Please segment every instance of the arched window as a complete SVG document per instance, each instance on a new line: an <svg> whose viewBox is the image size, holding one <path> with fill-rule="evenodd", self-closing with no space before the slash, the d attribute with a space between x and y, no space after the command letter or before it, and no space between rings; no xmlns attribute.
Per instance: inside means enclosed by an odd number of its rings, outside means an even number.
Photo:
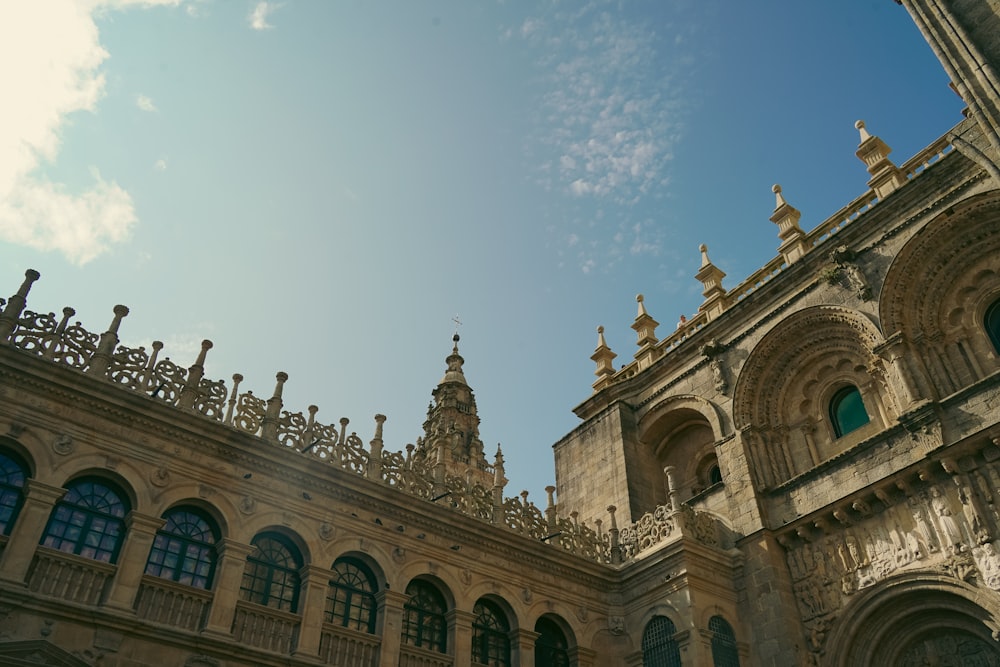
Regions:
<svg viewBox="0 0 1000 667"><path fill-rule="evenodd" d="M654 616L644 630L642 638L643 667L681 667L679 644L674 638L676 630L674 623L668 618L664 616Z"/></svg>
<svg viewBox="0 0 1000 667"><path fill-rule="evenodd" d="M216 560L215 546L219 538L219 531L208 517L196 509L183 507L170 510L164 515L166 523L157 533L150 552L145 570L147 574L206 590L210 587Z"/></svg>
<svg viewBox="0 0 1000 667"><path fill-rule="evenodd" d="M854 385L848 385L837 391L831 399L829 408L831 420L836 437L839 438L869 423L869 417L865 409L860 392Z"/></svg>
<svg viewBox="0 0 1000 667"><path fill-rule="evenodd" d="M709 629L712 635L711 644L713 660L713 667L739 667L739 660L734 631L729 623L720 616L713 616L709 621Z"/></svg>
<svg viewBox="0 0 1000 667"><path fill-rule="evenodd" d="M376 580L370 569L360 560L348 557L336 559L333 567L334 577L330 582L326 605L326 622L371 634L375 632L376 604L374 593L376 592Z"/></svg>
<svg viewBox="0 0 1000 667"><path fill-rule="evenodd" d="M716 464L711 467L709 471L709 481L711 485L717 484L723 481L722 475L720 467Z"/></svg>
<svg viewBox="0 0 1000 667"><path fill-rule="evenodd" d="M404 592L410 597L404 608L403 642L443 653L446 649L447 624L445 618L447 607L444 597L434 586L424 580L412 580Z"/></svg>
<svg viewBox="0 0 1000 667"><path fill-rule="evenodd" d="M534 631L540 634L535 643L535 667L569 667L568 644L566 637L562 630L554 621L543 617L536 622Z"/></svg>
<svg viewBox="0 0 1000 667"><path fill-rule="evenodd" d="M475 605L473 611L475 618L473 622L472 661L476 664L487 665L491 667L510 667L510 651L509 624L502 610L495 604L487 600L480 599Z"/></svg>
<svg viewBox="0 0 1000 667"><path fill-rule="evenodd" d="M303 560L298 550L289 539L279 533L263 533L254 538L251 544L255 548L248 556L240 591L242 599L258 604L296 613L300 584L299 570L303 567Z"/></svg>
<svg viewBox="0 0 1000 667"><path fill-rule="evenodd" d="M67 492L54 508L41 541L42 545L95 560L114 563L116 559L125 535L124 517L130 509L123 493L104 480L96 478L82 478L71 483L67 488Z"/></svg>
<svg viewBox="0 0 1000 667"><path fill-rule="evenodd" d="M1000 298L987 308L984 318L984 326L995 351L1000 355Z"/></svg>
<svg viewBox="0 0 1000 667"><path fill-rule="evenodd" d="M0 534L8 535L16 519L24 499L23 489L27 475L27 467L17 459L4 453L0 453Z"/></svg>

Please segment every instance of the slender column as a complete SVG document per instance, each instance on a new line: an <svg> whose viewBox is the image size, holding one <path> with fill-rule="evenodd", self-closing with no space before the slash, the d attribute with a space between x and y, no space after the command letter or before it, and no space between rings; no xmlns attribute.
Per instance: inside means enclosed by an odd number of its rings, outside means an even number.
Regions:
<svg viewBox="0 0 1000 667"><path fill-rule="evenodd" d="M51 486L29 478L24 487L25 500L10 534L6 545L0 556L0 579L23 584L37 546L41 540L50 514L54 506L66 492L65 488Z"/></svg>
<svg viewBox="0 0 1000 667"><path fill-rule="evenodd" d="M677 511L680 507L679 497L673 474L674 470L674 466L665 466L663 469L666 491L670 507L672 511Z"/></svg>
<svg viewBox="0 0 1000 667"><path fill-rule="evenodd" d="M512 667L534 667L535 663L534 646L540 634L523 628L512 631Z"/></svg>
<svg viewBox="0 0 1000 667"><path fill-rule="evenodd" d="M307 565L299 572L303 582L303 600L301 606L301 621L297 645L294 651L295 656L319 657L320 641L325 609L326 593L333 575L330 570L314 565Z"/></svg>
<svg viewBox="0 0 1000 667"><path fill-rule="evenodd" d="M451 653L454 659L454 667L471 667L472 657L472 624L475 616L470 612L454 609L448 613L447 618L449 626L449 636L451 648Z"/></svg>
<svg viewBox="0 0 1000 667"><path fill-rule="evenodd" d="M381 636L379 667L397 667L399 663L399 655L401 639L404 604L410 599L405 593L391 590L383 590L377 596L378 611L376 625L376 632Z"/></svg>
<svg viewBox="0 0 1000 667"><path fill-rule="evenodd" d="M224 537L220 542L213 592L213 600L203 633L230 639L236 603L243 574L245 570L247 557L254 548L250 545L244 544Z"/></svg>
<svg viewBox="0 0 1000 667"><path fill-rule="evenodd" d="M134 613L133 605L145 568L156 531L164 525L165 520L161 518L142 514L132 511L126 517L127 532L117 562L117 569L104 605L117 610Z"/></svg>

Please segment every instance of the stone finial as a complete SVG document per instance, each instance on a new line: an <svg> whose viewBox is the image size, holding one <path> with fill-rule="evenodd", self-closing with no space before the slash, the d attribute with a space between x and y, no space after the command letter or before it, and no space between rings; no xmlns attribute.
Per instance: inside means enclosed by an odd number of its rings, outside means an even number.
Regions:
<svg viewBox="0 0 1000 667"><path fill-rule="evenodd" d="M858 120L854 127L860 131L860 143L855 155L865 164L867 170L871 176L867 184L881 200L906 182L906 176L888 157L892 150L880 137L871 135L867 130L864 121Z"/></svg>
<svg viewBox="0 0 1000 667"><path fill-rule="evenodd" d="M631 327L637 334L637 345L640 347L635 356L636 360L647 355L658 341L655 335L655 330L659 323L647 313L644 303L644 298L642 294L637 294L636 299L638 306L638 313Z"/></svg>
<svg viewBox="0 0 1000 667"><path fill-rule="evenodd" d="M807 250L804 231L798 225L801 213L787 202L782 194L782 188L778 183L771 187L776 199L776 205L770 220L778 226L778 236L782 242L779 247L779 251L787 264L791 264L803 256Z"/></svg>
<svg viewBox="0 0 1000 667"><path fill-rule="evenodd" d="M25 271L25 279L16 293L9 298L0 317L0 343L7 343L26 304L26 298L33 283L40 278L40 273L32 268Z"/></svg>
<svg viewBox="0 0 1000 667"><path fill-rule="evenodd" d="M595 374L599 378L593 385L594 390L599 391L609 382L609 378L616 372L613 366L613 361L617 356L607 345L604 335L604 327L600 325L597 329L598 335L598 345L594 352L590 358L598 365Z"/></svg>
<svg viewBox="0 0 1000 667"><path fill-rule="evenodd" d="M867 130L866 126L864 121L859 119L855 123L855 128L859 131L860 135L860 139L859 146L872 137Z"/></svg>
<svg viewBox="0 0 1000 667"><path fill-rule="evenodd" d="M725 307L725 299L726 291L722 286L722 280L726 275L723 271L714 265L709 258L707 245L702 244L698 247L701 254L701 266L695 277L703 284L703 295L706 299L699 308L699 312L705 312L710 320L721 314Z"/></svg>

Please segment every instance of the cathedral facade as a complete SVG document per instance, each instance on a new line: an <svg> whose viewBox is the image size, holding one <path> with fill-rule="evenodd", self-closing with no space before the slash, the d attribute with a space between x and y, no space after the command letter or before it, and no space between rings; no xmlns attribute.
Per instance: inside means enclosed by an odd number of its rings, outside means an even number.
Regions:
<svg viewBox="0 0 1000 667"><path fill-rule="evenodd" d="M965 119L918 154L897 164L877 130L858 122L857 154L868 174L867 190L813 230L802 230L794 194L774 187L778 256L732 289L702 246L703 302L697 314L663 336L641 296L637 299L636 346L623 366L599 329L593 394L575 409L581 424L554 445L556 482L542 506L506 492L503 453L486 451L457 335L428 410L423 436L400 452L383 444L381 414L362 426L283 409L283 373L264 396L243 389L239 374L224 382L203 376L210 341L186 368L164 355L162 342L132 349L118 342L129 309L117 305L103 334L73 324L70 307L57 314L29 308L30 287L41 276L29 270L0 313L0 665L147 666L554 667L1000 665L1000 77L1000 8L994 0L902 0L899 20L915 20L968 107Z"/></svg>

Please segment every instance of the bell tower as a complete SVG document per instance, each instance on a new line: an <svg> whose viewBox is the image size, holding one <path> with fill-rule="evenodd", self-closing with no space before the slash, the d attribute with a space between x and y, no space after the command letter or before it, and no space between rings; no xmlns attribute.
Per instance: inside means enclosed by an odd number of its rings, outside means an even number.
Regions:
<svg viewBox="0 0 1000 667"><path fill-rule="evenodd" d="M427 417L423 425L424 433L420 446L427 461L433 464L443 465L446 475L460 477L473 483L477 482L490 489L494 483L494 471L484 457L484 447L479 435L479 420L474 393L467 383L463 370L464 361L458 350L459 334L453 336L453 350L446 360L446 372L438 385L432 392L433 400L428 407Z"/></svg>

